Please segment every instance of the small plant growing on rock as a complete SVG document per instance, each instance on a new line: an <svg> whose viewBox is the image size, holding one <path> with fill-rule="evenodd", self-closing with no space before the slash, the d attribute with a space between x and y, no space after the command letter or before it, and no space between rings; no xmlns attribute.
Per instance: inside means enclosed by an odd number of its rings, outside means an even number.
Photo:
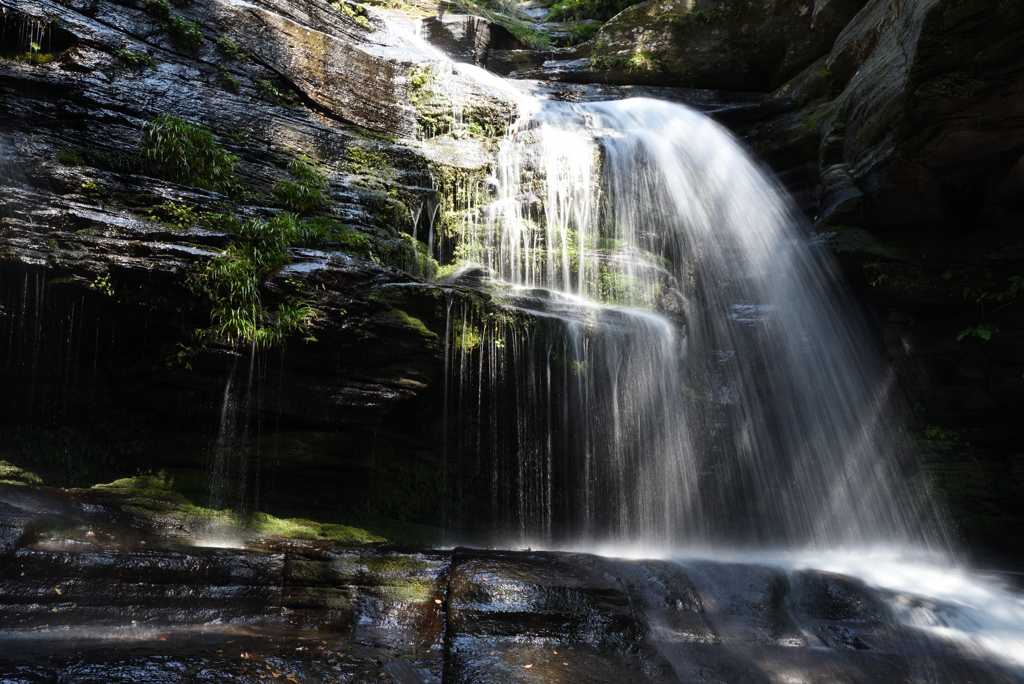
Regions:
<svg viewBox="0 0 1024 684"><path fill-rule="evenodd" d="M142 52L136 52L126 49L122 49L114 52L114 55L133 68L137 69L147 67L156 70L157 66L156 60L150 55Z"/></svg>
<svg viewBox="0 0 1024 684"><path fill-rule="evenodd" d="M217 191L228 190L233 184L233 174L238 158L224 150L217 141L216 137L202 126L168 114L162 114L147 126L141 143L142 161L146 170L160 178L174 182Z"/></svg>
<svg viewBox="0 0 1024 684"><path fill-rule="evenodd" d="M352 173L364 174L387 171L389 167L386 157L380 153L370 152L356 146L351 146L346 152L348 170Z"/></svg>
<svg viewBox="0 0 1024 684"><path fill-rule="evenodd" d="M240 79L224 67L220 67L221 75L221 81L225 89L229 92L236 94L240 91Z"/></svg>
<svg viewBox="0 0 1024 684"><path fill-rule="evenodd" d="M331 3L331 7L343 13L356 23L365 28L370 28L370 23L363 7L341 0Z"/></svg>
<svg viewBox="0 0 1024 684"><path fill-rule="evenodd" d="M102 200L106 193L106 190L103 185L96 181L89 180L82 183L83 192L89 197L95 200Z"/></svg>
<svg viewBox="0 0 1024 684"><path fill-rule="evenodd" d="M56 152L56 158L58 162L66 166L85 166L86 162L82 154L78 150L71 148L62 148Z"/></svg>
<svg viewBox="0 0 1024 684"><path fill-rule="evenodd" d="M531 49L536 50L545 50L551 48L551 39L547 31L535 29L535 25L525 22L510 20L506 22L505 27L519 40Z"/></svg>
<svg viewBox="0 0 1024 684"><path fill-rule="evenodd" d="M145 10L148 14L162 19L166 19L169 17L172 7L169 0L147 0Z"/></svg>
<svg viewBox="0 0 1024 684"><path fill-rule="evenodd" d="M168 19L166 27L174 44L181 49L191 52L195 51L202 43L204 39L199 22L190 20L179 14L172 14Z"/></svg>
<svg viewBox="0 0 1024 684"><path fill-rule="evenodd" d="M595 36L602 25L593 23L587 23L574 26L569 32L569 42L574 45L586 42Z"/></svg>
<svg viewBox="0 0 1024 684"><path fill-rule="evenodd" d="M628 64L630 71L652 71L658 68L656 60L647 53L640 52L636 52L629 57Z"/></svg>
<svg viewBox="0 0 1024 684"><path fill-rule="evenodd" d="M986 341L990 340L993 335L999 331L998 327L988 323L981 323L975 326L970 326L960 331L956 337L957 341L961 341L966 338L978 338Z"/></svg>
<svg viewBox="0 0 1024 684"><path fill-rule="evenodd" d="M234 233L239 233L243 224L241 220L232 215L198 210L189 205L173 203L168 201L149 210L149 217L175 229L189 229L197 226L204 229L217 232Z"/></svg>
<svg viewBox="0 0 1024 684"><path fill-rule="evenodd" d="M234 60L243 60L247 57L240 49L235 42L225 36L217 37L216 45L219 52L229 59Z"/></svg>
<svg viewBox="0 0 1024 684"><path fill-rule="evenodd" d="M302 214L307 214L326 207L330 201L326 189L327 173L315 166L308 157L301 157L291 161L288 166L288 171L297 180L293 181L286 180L278 182L274 189L275 193L290 210Z"/></svg>
<svg viewBox="0 0 1024 684"><path fill-rule="evenodd" d="M55 58L54 54L39 52L37 43L31 43L30 45L34 48L30 51L16 58L20 60L37 64L46 64L52 62Z"/></svg>
<svg viewBox="0 0 1024 684"><path fill-rule="evenodd" d="M409 81L409 100L411 104L416 105L427 102L433 99L434 93L432 88L435 78L434 73L429 66L417 66L410 72Z"/></svg>
<svg viewBox="0 0 1024 684"><path fill-rule="evenodd" d="M113 297L115 293L114 287L109 272L103 271L97 275L93 282L88 286L92 289L97 290L108 296Z"/></svg>
<svg viewBox="0 0 1024 684"><path fill-rule="evenodd" d="M210 328L198 332L200 337L225 339L232 344L249 343L261 348L281 344L288 333L295 332L305 333L316 314L311 301L292 295L272 308L263 305L259 288L262 282L276 269L289 261L287 248L325 240L324 229L309 224L290 214L281 214L268 221L252 219L243 224L238 231L241 239L190 276L189 285L193 292L206 298L210 306Z"/></svg>
<svg viewBox="0 0 1024 684"><path fill-rule="evenodd" d="M591 58L591 68L598 71L656 71L659 67L658 62L649 54L642 52L638 52L628 55L615 55L603 54L599 51L604 47L600 44L595 46L595 54Z"/></svg>
<svg viewBox="0 0 1024 684"><path fill-rule="evenodd" d="M260 97L276 105L288 108L292 108L299 105L301 101L296 93L289 91L285 91L278 87L278 85L269 80L261 80L257 87L257 91Z"/></svg>

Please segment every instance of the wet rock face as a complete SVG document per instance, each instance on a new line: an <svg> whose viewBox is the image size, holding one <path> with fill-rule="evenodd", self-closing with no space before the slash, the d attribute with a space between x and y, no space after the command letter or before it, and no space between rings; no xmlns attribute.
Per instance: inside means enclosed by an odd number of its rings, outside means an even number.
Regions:
<svg viewBox="0 0 1024 684"><path fill-rule="evenodd" d="M731 90L769 91L781 85L828 51L837 35L864 4L864 0L832 0L825 2L738 0L720 2L648 0L624 10L602 26L594 38L575 50L574 57L584 57L571 67L551 63L530 75L574 81L600 81L618 83L645 83Z"/></svg>
<svg viewBox="0 0 1024 684"><path fill-rule="evenodd" d="M492 52L527 49L524 45L504 27L472 15L446 14L440 16L427 18L418 22L424 39L455 60L498 71L490 58Z"/></svg>
<svg viewBox="0 0 1024 684"><path fill-rule="evenodd" d="M229 34L243 52L259 55L270 68L293 83L317 105L346 120L368 128L409 138L415 137L415 113L405 99L404 78L408 67L380 57L364 49L360 42L368 40L364 32L359 42L311 29L286 17L254 7L241 7L235 10L236 15L227 20L232 28ZM329 13L329 5L322 9L310 5L313 16Z"/></svg>
<svg viewBox="0 0 1024 684"><path fill-rule="evenodd" d="M237 503L254 502L261 478L275 477L280 492L302 491L295 501L340 498L347 507L367 497L368 453L389 454L388 467L406 467L410 448L427 471L439 442L420 430L433 420L431 406L416 403L442 370L435 332L393 316L370 296L381 285L418 281L425 274L408 233L421 227L409 216L435 199L426 159L391 134L415 138L415 112L405 97L409 55L395 54L378 20L344 4L349 13L328 4L202 2L171 10L169 16L190 31L187 43L167 28L171 20L141 3L60 4L46 1L5 3L0 77L0 309L5 357L2 438L13 460L47 454L39 465L56 483L91 482L140 467L209 469L210 447L223 427L239 440L223 450L253 449L263 455L231 467L254 467ZM268 308L297 296L314 303L318 314L305 335L294 335L283 348L255 353L250 345L213 341L188 359L176 355L194 343L193 331L210 324L192 279L239 240L236 233L199 217L267 220L288 207L277 188L295 180L288 165L304 158L324 174L328 206L321 212L349 239L287 253L286 264L259 282L260 303ZM232 189L217 192L161 181L146 164L139 145L147 125L164 113L203 125L226 152L238 157ZM282 449L260 450L271 430Z"/></svg>
<svg viewBox="0 0 1024 684"><path fill-rule="evenodd" d="M301 683L340 678L402 683L543 681L660 682L779 681L782 676L826 683L855 680L909 683L926 674L930 681L1008 683L1007 675L899 625L885 608L886 596L851 578L815 571L786 571L770 566L705 561L625 560L581 554L496 551L462 548L446 550L253 537L228 548L220 536L199 543L158 527L159 516L100 492L68 492L0 484L0 526L20 532L0 557L1 677L11 682L84 681L198 681L225 676L247 681L284 676Z"/></svg>
<svg viewBox="0 0 1024 684"><path fill-rule="evenodd" d="M445 330L451 302L484 309L483 282L428 284L433 257L450 258L452 249L431 220L439 216L435 178L482 177L515 107L499 94L464 88L463 124L476 124L472 139L455 139L445 79L458 77L444 69L416 70L424 55L402 47L378 17L357 6L265 0L255 4L210 0L173 8L130 2L71 3L20 0L5 5L0 81L0 354L4 358L0 432L4 458L61 485L95 484L143 471L175 470L194 502L248 510L257 506L378 517L438 525L449 503L441 500L445 434L456 422L444 423ZM209 266L237 254L245 220L266 222L286 211L329 222L335 232L327 242L288 247L254 285L258 306L271 313L296 300L307 303L316 316L274 348L204 336L214 319L199 282ZM231 186L212 190L170 182L148 162L141 146L149 126L164 114L202 125L223 152L237 158ZM297 182L295 163L313 166L326 201L313 209L296 207L280 188ZM489 55L517 53L521 46L501 30L466 18ZM427 115L435 114L440 142L414 140ZM459 515L476 521L491 502L480 496ZM233 483L215 492L208 479L213 471ZM663 307L678 312L681 300L667 292ZM458 457L476 464L478 451L469 446Z"/></svg>

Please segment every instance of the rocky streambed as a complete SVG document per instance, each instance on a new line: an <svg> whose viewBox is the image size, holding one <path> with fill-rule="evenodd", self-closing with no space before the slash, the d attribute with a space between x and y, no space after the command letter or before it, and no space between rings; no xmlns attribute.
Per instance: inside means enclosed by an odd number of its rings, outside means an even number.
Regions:
<svg viewBox="0 0 1024 684"><path fill-rule="evenodd" d="M758 563L705 560L630 560L579 553L404 546L283 537L279 532L253 532L209 520L185 532L186 513L165 499L149 495L4 485L0 491L0 616L0 677L7 682L203 682L207 681L388 682L772 682L800 680L818 682L1012 682L1015 676L965 645L955 645L903 624L893 611L894 595L841 574Z"/></svg>

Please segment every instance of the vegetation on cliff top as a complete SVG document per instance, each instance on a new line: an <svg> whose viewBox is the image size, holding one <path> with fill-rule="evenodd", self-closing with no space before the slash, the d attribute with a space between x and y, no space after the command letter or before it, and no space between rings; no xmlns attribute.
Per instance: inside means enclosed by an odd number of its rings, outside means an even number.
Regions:
<svg viewBox="0 0 1024 684"><path fill-rule="evenodd" d="M637 4L643 0L561 0L551 7L547 16L547 21L569 21L591 19L606 21L628 7Z"/></svg>

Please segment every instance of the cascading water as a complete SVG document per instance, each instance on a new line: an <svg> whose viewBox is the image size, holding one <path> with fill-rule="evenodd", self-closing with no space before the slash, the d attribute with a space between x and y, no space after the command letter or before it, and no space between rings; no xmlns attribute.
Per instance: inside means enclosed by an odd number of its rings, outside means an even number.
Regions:
<svg viewBox="0 0 1024 684"><path fill-rule="evenodd" d="M489 471L493 529L512 533L502 541L674 558L691 568L693 556L739 549L729 560L751 562L751 552L791 573L811 567L854 577L875 588L895 620L917 632L1020 671L1024 601L1012 590L954 567L940 520L926 493L906 484L912 459L892 378L828 255L805 239L785 197L720 125L685 106L641 99L581 105L536 101L511 130L499 151L493 202L468 213L459 230L461 257L487 266L500 279L490 290L509 309L528 317L478 317L461 307L449 315L459 343L448 345L451 401L468 420L456 430L462 443L453 452L475 455L461 470ZM675 643L689 637L668 635L661 648L671 659Z"/></svg>
<svg viewBox="0 0 1024 684"><path fill-rule="evenodd" d="M643 99L575 105L524 98L518 101L521 117L510 129L498 153L491 203L469 208L457 228L456 257L485 267L496 276L486 287L508 313L484 315L465 305L449 307L447 404L458 416L449 446L461 486L444 494L489 491L493 519L483 522L501 542L675 559L686 569L700 556L724 557L732 563L764 562L794 574L811 567L857 579L874 588L896 623L1020 672L1024 600L1000 583L957 568L941 520L926 491L909 484L914 462L893 378L829 256L804 235L786 197L718 123L682 105ZM689 662L688 636L667 630L661 648L669 658ZM455 530L472 526L456 516L447 520Z"/></svg>
<svg viewBox="0 0 1024 684"><path fill-rule="evenodd" d="M541 502L531 479L517 477L524 541L622 542L662 547L744 544L835 547L924 539L914 522L922 519L921 502L899 482L903 440L889 376L827 258L804 240L784 197L719 125L682 105L639 99L581 105L537 101L505 140L499 154L494 202L467 216L460 230L459 256L483 264L517 288L505 295L508 303L521 307L532 291L546 290L545 314L564 321L558 339L533 336L530 360L512 359L485 379L499 387L518 362L536 370L524 391L538 392L534 400L501 415L514 417L521 459L537 464L535 445L551 444L548 432L559 433L564 443L541 448L542 460L571 473L551 480ZM531 422L526 412L548 402L556 407ZM553 531L539 519L565 521Z"/></svg>

